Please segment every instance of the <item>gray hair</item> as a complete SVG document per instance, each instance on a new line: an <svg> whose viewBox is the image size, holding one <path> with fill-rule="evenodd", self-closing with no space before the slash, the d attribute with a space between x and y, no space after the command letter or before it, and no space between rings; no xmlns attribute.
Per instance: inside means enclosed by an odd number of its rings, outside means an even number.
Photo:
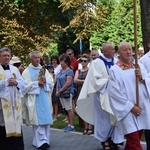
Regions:
<svg viewBox="0 0 150 150"><path fill-rule="evenodd" d="M29 53L29 57L31 60L32 55L41 53L37 50L35 50Z"/></svg>
<svg viewBox="0 0 150 150"><path fill-rule="evenodd" d="M9 49L10 48L4 47L0 49L0 53L4 51L6 51L10 53L11 55L11 50Z"/></svg>
<svg viewBox="0 0 150 150"><path fill-rule="evenodd" d="M107 46L109 45L113 45L113 43L106 43L102 45L102 51L103 53L106 49L107 51Z"/></svg>
<svg viewBox="0 0 150 150"><path fill-rule="evenodd" d="M98 54L99 56L99 51L95 49L92 49L91 52L92 53Z"/></svg>
<svg viewBox="0 0 150 150"><path fill-rule="evenodd" d="M132 47L130 43L128 42L121 42L118 47L118 50L121 50L124 45L130 45L130 46L132 50Z"/></svg>

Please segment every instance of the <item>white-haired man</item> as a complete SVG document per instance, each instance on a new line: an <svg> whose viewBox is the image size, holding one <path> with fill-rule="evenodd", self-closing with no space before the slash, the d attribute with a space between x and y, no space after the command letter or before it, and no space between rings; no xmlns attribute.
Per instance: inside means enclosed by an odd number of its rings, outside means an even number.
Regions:
<svg viewBox="0 0 150 150"><path fill-rule="evenodd" d="M150 97L148 92L146 91L149 91L149 86L147 86L147 83L149 83L149 78L147 78L147 73L144 67L140 63L138 69L135 69L135 65L133 61L132 60L132 48L129 42L121 42L118 47L119 59L117 63L113 66L111 67L109 77L110 75L109 83L109 87L110 105L117 119L120 132L121 134L126 136L126 141L125 150L142 150L142 147L140 143L140 139L142 135L142 130L145 129L150 129L150 116L149 118L150 110ZM139 89L139 106L137 105L136 96L136 75L139 81L138 87Z"/></svg>
<svg viewBox="0 0 150 150"><path fill-rule="evenodd" d="M22 119L22 104L21 100L22 96L22 91L23 91L25 87L25 83L20 74L19 70L15 67L9 64L11 56L11 50L8 48L4 47L0 49L0 149L7 150L24 150L24 146L23 139L21 131Z"/></svg>
<svg viewBox="0 0 150 150"><path fill-rule="evenodd" d="M29 65L24 71L22 75L25 81L26 85L25 94L26 92L25 99L25 103L27 110L27 114L26 123L32 125L33 127L33 146L37 147L39 149L44 149L44 150L50 147L50 127L49 125L53 123L52 115L51 100L51 95L53 88L54 82L52 77L47 70L40 65L40 55L39 51L34 51L29 54L29 55L31 63Z"/></svg>
<svg viewBox="0 0 150 150"><path fill-rule="evenodd" d="M118 127L114 125L115 120L109 118L113 117L113 114L111 110L109 105L108 94L107 86L109 77L109 71L110 67L114 65L114 59L113 57L115 52L115 48L113 44L111 43L106 43L102 45L103 55L99 56L97 59L93 60L89 68L89 70L80 93L77 103L77 112L83 120L84 120L89 123L94 124L94 134L95 138L99 140L102 144L104 150L106 149L117 150L117 144L121 144L124 140L123 136L119 134L118 129Z"/></svg>

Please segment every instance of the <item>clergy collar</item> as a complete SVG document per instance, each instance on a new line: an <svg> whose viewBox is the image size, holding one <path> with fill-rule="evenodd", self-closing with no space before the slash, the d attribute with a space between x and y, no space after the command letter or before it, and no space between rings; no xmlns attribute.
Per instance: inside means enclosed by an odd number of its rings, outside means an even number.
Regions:
<svg viewBox="0 0 150 150"><path fill-rule="evenodd" d="M103 55L105 54L101 54L102 57L108 62L112 62L112 59L114 58L108 58Z"/></svg>
<svg viewBox="0 0 150 150"><path fill-rule="evenodd" d="M10 69L9 65L2 65L1 63L1 67L2 66L4 70L10 70Z"/></svg>

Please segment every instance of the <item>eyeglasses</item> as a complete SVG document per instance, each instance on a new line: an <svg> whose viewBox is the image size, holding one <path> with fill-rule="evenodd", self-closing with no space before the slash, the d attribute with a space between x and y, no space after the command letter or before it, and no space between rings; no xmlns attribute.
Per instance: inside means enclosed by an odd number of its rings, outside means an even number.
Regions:
<svg viewBox="0 0 150 150"><path fill-rule="evenodd" d="M72 55L72 53L68 53L68 55Z"/></svg>
<svg viewBox="0 0 150 150"><path fill-rule="evenodd" d="M81 62L85 62L86 64L87 60L81 60Z"/></svg>

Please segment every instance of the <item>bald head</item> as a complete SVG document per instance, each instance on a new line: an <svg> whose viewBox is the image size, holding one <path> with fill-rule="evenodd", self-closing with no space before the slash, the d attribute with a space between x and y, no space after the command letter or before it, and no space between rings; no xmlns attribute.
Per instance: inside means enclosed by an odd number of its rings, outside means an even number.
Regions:
<svg viewBox="0 0 150 150"><path fill-rule="evenodd" d="M106 43L102 45L102 51L105 57L108 58L113 58L115 53L115 46L111 43Z"/></svg>
<svg viewBox="0 0 150 150"><path fill-rule="evenodd" d="M132 47L129 42L121 42L118 47L118 50L122 50L128 47L128 48L132 49Z"/></svg>
<svg viewBox="0 0 150 150"><path fill-rule="evenodd" d="M120 60L125 63L130 63L132 60L132 45L131 47L130 43L126 42L121 42L118 47L118 53L120 57Z"/></svg>

